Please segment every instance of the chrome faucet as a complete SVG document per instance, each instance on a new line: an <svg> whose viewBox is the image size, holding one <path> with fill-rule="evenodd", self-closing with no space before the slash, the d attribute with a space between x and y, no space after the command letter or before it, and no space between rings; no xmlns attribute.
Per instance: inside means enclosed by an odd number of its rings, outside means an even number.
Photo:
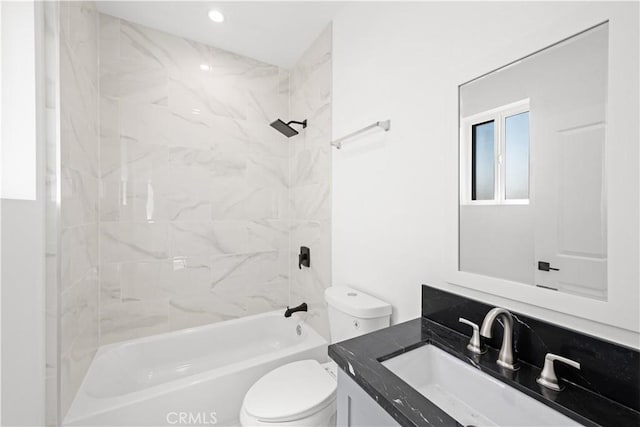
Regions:
<svg viewBox="0 0 640 427"><path fill-rule="evenodd" d="M502 344L499 353L497 364L507 369L516 371L519 367L518 364L514 357L513 344L513 317L509 311L502 308L496 307L489 311L485 317L480 330L480 334L484 337L488 338L492 338L492 326L494 322L498 317L502 317L502 322L504 329Z"/></svg>

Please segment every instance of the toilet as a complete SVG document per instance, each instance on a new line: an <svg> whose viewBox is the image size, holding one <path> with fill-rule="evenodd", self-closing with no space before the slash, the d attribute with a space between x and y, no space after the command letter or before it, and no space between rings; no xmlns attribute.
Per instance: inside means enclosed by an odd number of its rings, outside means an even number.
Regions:
<svg viewBox="0 0 640 427"><path fill-rule="evenodd" d="M243 427L256 426L276 426L321 427L335 425L336 411L337 366L334 362L320 363L315 360L301 360L284 365L271 371L258 380L245 395L240 414L240 422ZM389 304L357 290L346 287L330 287L324 292L328 307L331 342L335 343L389 326L392 308Z"/></svg>

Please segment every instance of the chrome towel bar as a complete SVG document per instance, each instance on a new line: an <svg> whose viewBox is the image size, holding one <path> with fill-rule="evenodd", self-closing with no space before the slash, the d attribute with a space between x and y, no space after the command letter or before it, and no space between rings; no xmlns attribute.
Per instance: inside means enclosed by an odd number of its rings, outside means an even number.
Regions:
<svg viewBox="0 0 640 427"><path fill-rule="evenodd" d="M362 133L370 130L376 128L382 128L386 132L390 130L391 124L391 120L386 120L384 121L378 121L372 124L331 142L331 145L338 149L342 148L343 143L344 141Z"/></svg>

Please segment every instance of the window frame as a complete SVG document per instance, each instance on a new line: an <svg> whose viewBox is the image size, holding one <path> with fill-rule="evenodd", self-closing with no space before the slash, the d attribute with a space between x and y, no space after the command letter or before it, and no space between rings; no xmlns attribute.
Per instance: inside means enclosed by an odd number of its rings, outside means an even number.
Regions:
<svg viewBox="0 0 640 427"><path fill-rule="evenodd" d="M505 119L525 112L529 112L529 122L531 122L531 115L529 98L479 113L461 119L460 126L460 205L529 205L531 197L530 191L531 185L531 127L529 127L529 183L529 197L525 199L506 199L506 178L505 155L506 144L505 131ZM490 200L472 200L473 136L473 126L485 123L494 122L494 197Z"/></svg>

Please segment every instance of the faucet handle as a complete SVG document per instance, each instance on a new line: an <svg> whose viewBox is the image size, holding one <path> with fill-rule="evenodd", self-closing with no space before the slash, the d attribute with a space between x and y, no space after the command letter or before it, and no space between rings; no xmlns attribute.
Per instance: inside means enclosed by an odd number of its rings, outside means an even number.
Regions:
<svg viewBox="0 0 640 427"><path fill-rule="evenodd" d="M459 318L459 322L472 327L473 331L472 336L466 348L471 352L477 354L482 354L486 352L486 349L482 347L479 334L479 326L476 324L468 320L463 318Z"/></svg>
<svg viewBox="0 0 640 427"><path fill-rule="evenodd" d="M553 361L558 361L564 363L577 369L581 369L580 363L564 357L550 353L547 353L545 357L545 362L541 374L536 380L538 384L555 391L560 391L562 390L555 372Z"/></svg>

